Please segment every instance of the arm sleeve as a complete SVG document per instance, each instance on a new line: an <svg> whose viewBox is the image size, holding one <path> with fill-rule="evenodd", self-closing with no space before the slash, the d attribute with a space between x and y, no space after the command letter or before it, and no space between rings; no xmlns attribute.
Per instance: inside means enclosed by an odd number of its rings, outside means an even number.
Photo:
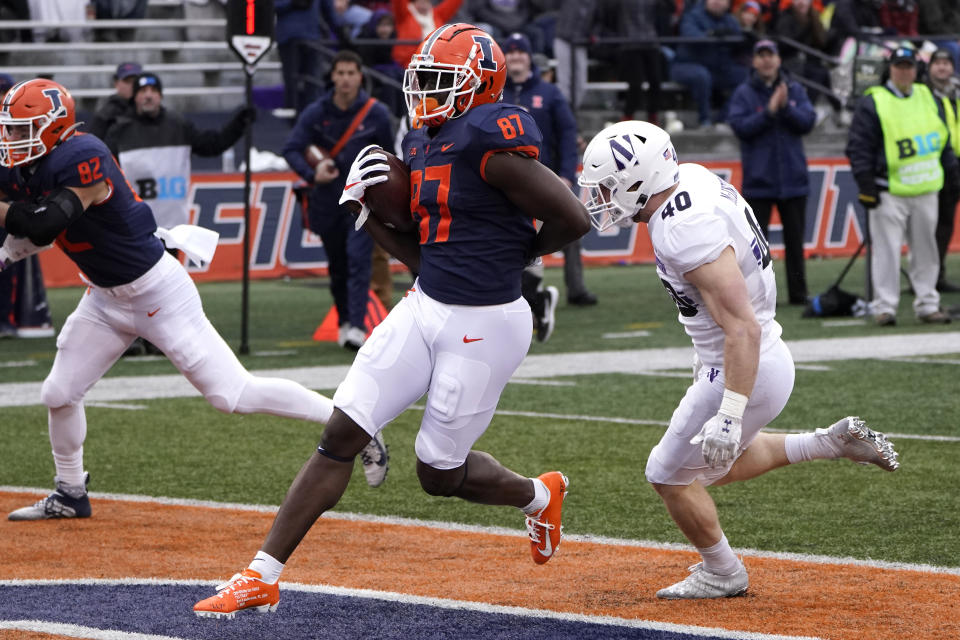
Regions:
<svg viewBox="0 0 960 640"><path fill-rule="evenodd" d="M788 84L788 103L784 109L784 117L787 125L796 135L805 135L811 132L816 122L816 113L808 97L805 89L795 81Z"/></svg>
<svg viewBox="0 0 960 640"><path fill-rule="evenodd" d="M741 139L748 140L755 138L771 127L774 121L764 104L760 110L756 109L759 96L747 85L743 84L736 89L731 97L729 106L728 121L736 136Z"/></svg>
<svg viewBox="0 0 960 640"><path fill-rule="evenodd" d="M861 188L865 186L861 181L861 176L870 176L871 180L875 177L877 153L882 152L882 132L875 108L875 104L871 96L864 96L858 101L850 127L845 152L850 162L852 172Z"/></svg>
<svg viewBox="0 0 960 640"><path fill-rule="evenodd" d="M309 132L312 123L318 120L322 114L322 107L316 102L307 107L301 114L289 136L283 146L281 153L292 170L308 182L313 182L314 173L304 159L303 152L311 143Z"/></svg>
<svg viewBox="0 0 960 640"><path fill-rule="evenodd" d="M235 143L243 133L244 129L243 109L241 108L222 129L198 130L193 123L184 118L184 128L191 145L191 152L201 156L214 156L220 154Z"/></svg>
<svg viewBox="0 0 960 640"><path fill-rule="evenodd" d="M569 104L557 88L554 93L553 103L554 115L553 119L557 143L558 165L558 175L570 181L572 185L576 187L576 172L578 163L577 134L577 123Z"/></svg>

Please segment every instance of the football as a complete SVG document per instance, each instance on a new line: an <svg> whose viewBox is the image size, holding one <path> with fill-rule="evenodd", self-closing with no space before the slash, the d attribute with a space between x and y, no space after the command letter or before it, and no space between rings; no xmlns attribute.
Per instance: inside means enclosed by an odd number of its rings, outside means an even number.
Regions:
<svg viewBox="0 0 960 640"><path fill-rule="evenodd" d="M387 157L387 161L390 168L387 180L369 187L365 191L365 200L371 211L372 215L385 225L401 232L409 232L415 229L415 223L410 210L410 172L406 164L399 158L384 150L380 150Z"/></svg>
<svg viewBox="0 0 960 640"><path fill-rule="evenodd" d="M311 169L316 169L320 162L329 158L329 154L317 145L311 144L304 150L304 157Z"/></svg>

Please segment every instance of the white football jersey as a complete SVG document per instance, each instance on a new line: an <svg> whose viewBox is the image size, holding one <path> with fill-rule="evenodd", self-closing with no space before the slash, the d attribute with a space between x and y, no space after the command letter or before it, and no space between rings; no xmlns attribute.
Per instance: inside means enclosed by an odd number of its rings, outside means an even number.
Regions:
<svg viewBox="0 0 960 640"><path fill-rule="evenodd" d="M658 276L680 310L678 318L683 325L704 365L721 367L723 363L724 333L710 314L699 291L684 278L685 274L702 265L715 261L727 246L732 247L744 278L755 315L763 331L761 352L779 339L782 329L775 319L776 290L773 268L768 245L760 230L750 206L734 187L701 165L688 163L680 165L678 186L670 198L649 218L648 229L656 259Z"/></svg>

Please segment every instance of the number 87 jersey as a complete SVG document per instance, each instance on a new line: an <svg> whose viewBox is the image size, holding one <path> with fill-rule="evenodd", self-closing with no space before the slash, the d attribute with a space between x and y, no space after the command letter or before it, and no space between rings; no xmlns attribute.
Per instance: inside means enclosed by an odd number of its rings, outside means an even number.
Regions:
<svg viewBox="0 0 960 640"><path fill-rule="evenodd" d="M767 242L759 228L751 208L735 188L701 165L687 163L679 166L679 183L672 195L648 220L648 229L656 260L658 276L678 307L680 320L704 363L723 363L724 332L710 315L698 290L683 275L716 259L728 245L732 247L745 282L754 313L763 333L763 347L780 337L781 327L775 320L776 290L773 267Z"/></svg>
<svg viewBox="0 0 960 640"><path fill-rule="evenodd" d="M441 127L413 129L402 141L404 160L410 168L412 213L418 224L421 252L419 285L428 296L447 304L478 305L504 304L520 297L521 273L531 254L536 234L535 222L510 201L503 192L487 183L484 174L486 162L495 153L508 152L539 158L542 136L530 114L514 105L496 103L476 106L459 117L447 120Z"/></svg>

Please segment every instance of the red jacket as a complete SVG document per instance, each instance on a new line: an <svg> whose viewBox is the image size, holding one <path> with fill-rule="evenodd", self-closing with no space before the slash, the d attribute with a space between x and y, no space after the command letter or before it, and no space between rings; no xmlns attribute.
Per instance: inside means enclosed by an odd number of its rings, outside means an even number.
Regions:
<svg viewBox="0 0 960 640"><path fill-rule="evenodd" d="M398 40L415 40L419 43L426 35L422 33L420 24L411 13L409 0L392 0L392 7L396 25L396 36ZM438 27L443 25L450 21L460 8L463 0L444 0L433 8L434 25ZM396 44L393 48L393 58L404 69L408 66L411 57L416 50L417 45Z"/></svg>

